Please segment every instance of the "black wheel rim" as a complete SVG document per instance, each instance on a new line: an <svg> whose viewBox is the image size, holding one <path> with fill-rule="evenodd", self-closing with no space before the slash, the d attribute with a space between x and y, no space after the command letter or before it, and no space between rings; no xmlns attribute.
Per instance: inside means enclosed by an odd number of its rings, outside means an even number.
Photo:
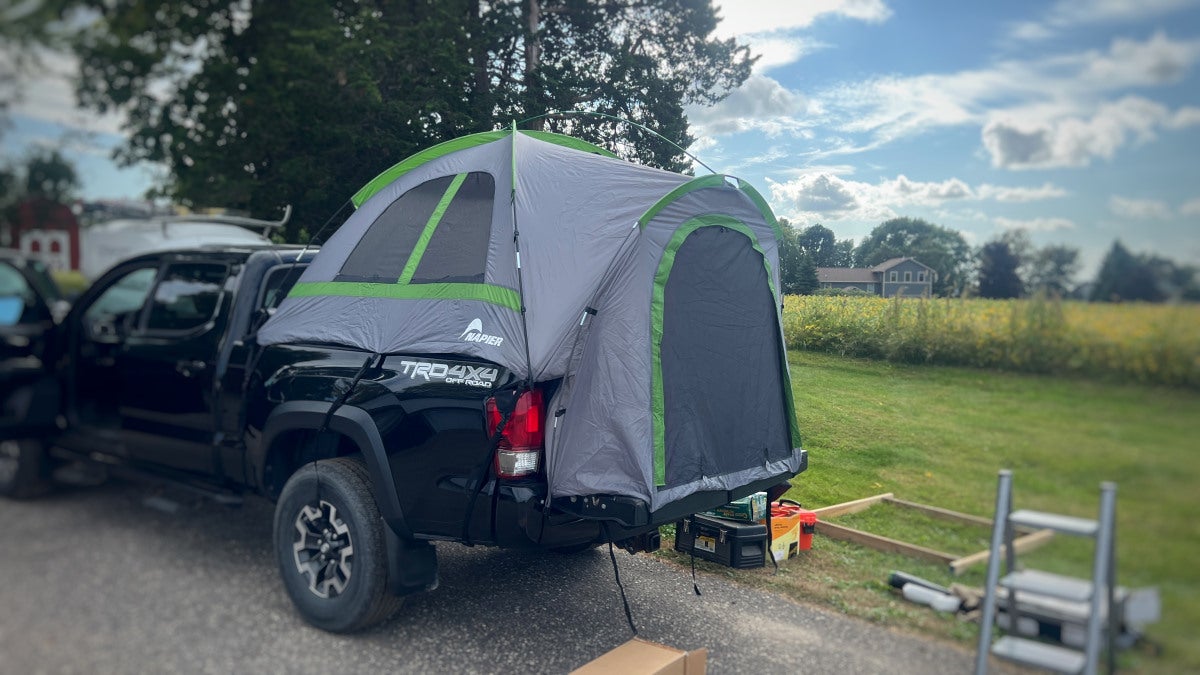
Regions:
<svg viewBox="0 0 1200 675"><path fill-rule="evenodd" d="M339 516L337 508L329 502L322 500L316 505L309 504L302 507L295 518L294 558L297 570L307 580L309 590L318 597L327 599L336 597L344 593L351 578L353 558L353 545L349 527Z"/></svg>

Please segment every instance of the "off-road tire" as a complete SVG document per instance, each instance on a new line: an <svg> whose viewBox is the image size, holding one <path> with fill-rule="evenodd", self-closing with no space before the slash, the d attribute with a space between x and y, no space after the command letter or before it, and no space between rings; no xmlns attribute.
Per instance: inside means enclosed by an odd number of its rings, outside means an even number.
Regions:
<svg viewBox="0 0 1200 675"><path fill-rule="evenodd" d="M403 598L388 594L385 526L373 496L369 474L361 459L344 457L310 463L297 470L286 483L277 503L274 521L274 543L280 572L286 591L302 616L314 626L335 633L348 633L361 630L390 618L402 606ZM320 548L334 543L332 564L324 567L316 556L326 554ZM347 544L353 551L341 558ZM320 532L334 532L332 537Z"/></svg>
<svg viewBox="0 0 1200 675"><path fill-rule="evenodd" d="M30 499L44 494L50 490L52 465L43 443L38 440L0 440L0 496L15 499Z"/></svg>

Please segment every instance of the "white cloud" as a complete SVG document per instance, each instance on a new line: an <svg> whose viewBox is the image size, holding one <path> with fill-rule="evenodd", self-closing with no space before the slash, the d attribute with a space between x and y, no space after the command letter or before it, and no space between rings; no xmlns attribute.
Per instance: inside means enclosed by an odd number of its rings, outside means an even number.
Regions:
<svg viewBox="0 0 1200 675"><path fill-rule="evenodd" d="M1059 0L1039 20L1014 23L1009 32L1010 37L1020 41L1035 41L1048 39L1062 30L1081 25L1108 23L1120 23L1125 24L1157 18L1194 5L1194 0Z"/></svg>
<svg viewBox="0 0 1200 675"><path fill-rule="evenodd" d="M978 125L982 130L982 141L995 166L1018 168L1085 165L1095 158L1109 158L1129 140L1150 141L1158 130L1182 128L1200 123L1200 108L1188 106L1174 111L1143 96L1128 95L1116 101L1107 100L1114 93L1134 87L1148 87L1178 81L1200 58L1200 40L1175 40L1160 31L1143 41L1116 39L1106 51L1092 50L1030 60L1006 60L981 69L906 77L882 77L836 87L813 94L809 109L825 113L821 120L856 138L827 141L828 145L818 156L861 151L941 127Z"/></svg>
<svg viewBox="0 0 1200 675"><path fill-rule="evenodd" d="M788 182L771 182L769 187L774 201L789 218L803 223L823 218L832 219L878 220L894 217L897 209L909 207L936 207L944 204L974 201L1029 201L1065 196L1065 190L1048 183L1038 187L1008 187L983 184L974 188L957 178L931 182L914 181L903 175L873 183L849 180L829 171L802 173Z"/></svg>
<svg viewBox="0 0 1200 675"><path fill-rule="evenodd" d="M34 71L22 77L19 91L12 89L0 93L0 100L7 98L15 100L10 110L12 114L52 123L74 130L92 133L123 135L121 128L124 116L116 113L99 114L77 108L72 79L78 71L78 60L74 55L38 48L33 62ZM0 60L12 62L11 47L0 47Z"/></svg>
<svg viewBox="0 0 1200 675"><path fill-rule="evenodd" d="M1126 198L1114 195L1110 199L1109 206L1112 213L1118 217L1139 220L1161 220L1171 218L1172 214L1170 207L1164 202L1156 200Z"/></svg>
<svg viewBox="0 0 1200 675"><path fill-rule="evenodd" d="M774 135L787 131L797 131L810 125L802 119L807 108L807 101L801 94L783 87L777 80L755 73L749 77L745 83L716 105L708 107L690 107L687 111L689 120L695 127L698 136L730 134L755 129Z"/></svg>
<svg viewBox="0 0 1200 675"><path fill-rule="evenodd" d="M751 46L751 52L760 57L754 66L755 73L764 73L775 67L792 63L815 51L829 47L827 44L797 32L810 28L815 21L823 17L835 17L875 23L886 21L892 12L882 0L725 0L714 3L721 19L715 31L716 36L723 39L735 37L742 43Z"/></svg>
<svg viewBox="0 0 1200 675"><path fill-rule="evenodd" d="M834 176L815 174L798 179L785 184L771 184L771 192L776 198L790 201L792 206L803 211L837 214L857 209L860 204L851 183Z"/></svg>
<svg viewBox="0 0 1200 675"><path fill-rule="evenodd" d="M1107 54L1090 53L1084 57L1088 62L1082 73L1083 77L1099 85L1110 89L1122 86L1139 86L1163 84L1179 81L1200 54L1200 42L1192 41L1183 42L1171 40L1160 30L1145 42L1120 38L1114 39Z"/></svg>
<svg viewBox="0 0 1200 675"><path fill-rule="evenodd" d="M1181 129L1191 126L1195 126L1200 125L1200 107L1185 106L1176 111L1176 112L1166 124L1167 127L1174 130Z"/></svg>
<svg viewBox="0 0 1200 675"><path fill-rule="evenodd" d="M819 18L826 16L841 17L876 23L887 20L893 13L882 0L722 0L716 4L719 14L723 18L716 31L721 36L743 35L809 27Z"/></svg>
<svg viewBox="0 0 1200 675"><path fill-rule="evenodd" d="M1193 114L1189 107L1173 113L1163 105L1138 96L1127 96L1117 101L1103 104L1091 117L1070 116L1046 119L1025 115L1023 120L1019 112L999 113L982 128L982 141L991 158L993 166L1014 169L1088 166L1094 159L1111 159L1121 147L1132 141L1142 143L1153 140L1161 128L1177 129L1187 125L1200 124L1200 114Z"/></svg>
<svg viewBox="0 0 1200 675"><path fill-rule="evenodd" d="M979 199L993 199L1000 202L1027 202L1064 197L1069 193L1065 190L1048 182L1039 187L1022 187L1000 186L989 184L981 184L976 190L976 194Z"/></svg>
<svg viewBox="0 0 1200 675"><path fill-rule="evenodd" d="M1047 232L1076 229L1076 223L1069 219L1058 217L1045 217L1023 220L998 217L993 220L1000 227L1009 230L1024 230L1032 232Z"/></svg>
<svg viewBox="0 0 1200 675"><path fill-rule="evenodd" d="M751 45L751 52L759 57L754 67L755 73L763 73L775 67L792 63L812 53L829 47L828 44L809 38L779 32L747 36L746 41Z"/></svg>
<svg viewBox="0 0 1200 675"><path fill-rule="evenodd" d="M895 179L883 181L877 186L879 197L891 204L899 205L910 204L939 204L945 201L969 198L973 196L971 188L960 179L952 178L939 182L913 182L903 175L898 175Z"/></svg>
<svg viewBox="0 0 1200 675"><path fill-rule="evenodd" d="M1180 215L1185 216L1200 216L1200 198L1196 198L1184 203L1180 206L1179 211Z"/></svg>

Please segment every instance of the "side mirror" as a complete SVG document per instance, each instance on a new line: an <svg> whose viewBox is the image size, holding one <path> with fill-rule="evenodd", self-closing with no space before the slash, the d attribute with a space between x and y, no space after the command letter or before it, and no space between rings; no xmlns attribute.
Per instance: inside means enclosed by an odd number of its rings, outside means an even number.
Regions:
<svg viewBox="0 0 1200 675"><path fill-rule="evenodd" d="M7 295L5 296L0 296L0 326L14 326L19 323L25 308L25 302L20 296L14 295Z"/></svg>

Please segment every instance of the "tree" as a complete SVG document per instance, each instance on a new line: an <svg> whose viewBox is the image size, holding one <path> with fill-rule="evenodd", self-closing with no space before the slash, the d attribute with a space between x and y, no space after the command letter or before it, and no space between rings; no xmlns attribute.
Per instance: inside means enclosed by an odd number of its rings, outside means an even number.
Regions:
<svg viewBox="0 0 1200 675"><path fill-rule="evenodd" d="M800 245L800 235L786 219L779 219L782 236L779 243L780 275L784 294L810 294L818 288L819 284L816 267L811 257Z"/></svg>
<svg viewBox="0 0 1200 675"><path fill-rule="evenodd" d="M1159 286L1159 281L1153 267L1145 261L1135 256L1124 247L1119 240L1115 240L1102 262L1092 291L1091 300L1113 302L1139 300L1154 302L1163 300L1165 295Z"/></svg>
<svg viewBox="0 0 1200 675"><path fill-rule="evenodd" d="M888 220L873 229L855 251L856 262L859 266L870 267L895 257L912 257L935 270L937 276L933 284L933 293L940 295L957 295L963 291L972 251L960 233L922 220L904 217Z"/></svg>
<svg viewBox="0 0 1200 675"><path fill-rule="evenodd" d="M843 239L836 242L834 249L831 266L836 267L850 267L854 266L855 260L855 247L853 239Z"/></svg>
<svg viewBox="0 0 1200 675"><path fill-rule="evenodd" d="M650 125L682 147L689 143L683 105L713 103L746 79L753 60L745 47L709 37L718 19L708 0L560 0L413 0L402 4L377 0L298 0L288 3L246 3L239 0L88 0L102 18L84 32L75 47L82 63L78 91L82 103L94 110L122 109L129 112L131 139L119 155L124 162L147 160L166 164L171 178L165 194L188 204L228 206L267 216L289 202L296 210L287 234L292 240L302 228L313 232L357 189L382 170L419 149L469 132L486 130L554 110L585 109ZM605 118L572 117L534 120L528 124L573 133L650 164L676 170L686 166L680 151L632 126Z"/></svg>
<svg viewBox="0 0 1200 675"><path fill-rule="evenodd" d="M129 113L131 138L118 155L126 163L144 160L164 163L171 174L164 193L187 205L232 207L272 218L287 203L296 209L286 236L293 241L302 228L314 233L352 193L380 171L423 146L475 129L464 108L465 84L470 78L461 8L433 1L389 4L300 0L288 3L205 2L201 0L152 3L145 0L125 0L101 9L103 18L84 32L75 47L81 60L80 101L98 111L121 107Z"/></svg>
<svg viewBox="0 0 1200 675"><path fill-rule="evenodd" d="M814 267L853 267L854 244L852 239L840 240L836 239L833 231L819 224L814 224L800 231L797 236L797 244L802 252L810 259Z"/></svg>
<svg viewBox="0 0 1200 675"><path fill-rule="evenodd" d="M47 153L35 155L28 160L25 171L25 192L26 196L39 197L61 203L70 200L80 185L75 167L58 152L56 149Z"/></svg>
<svg viewBox="0 0 1200 675"><path fill-rule="evenodd" d="M494 90L499 121L529 117L553 111L585 110L649 126L671 142L617 120L596 116L545 119L545 128L577 135L627 157L669 170L684 171L690 167L690 160L674 146L688 147L692 141L682 107L687 104L711 105L747 79L754 61L747 47L710 37L719 20L710 0L510 0L488 4L493 8L482 15L499 47L489 50L489 76L502 84ZM511 23L519 15L519 26Z"/></svg>
<svg viewBox="0 0 1200 675"><path fill-rule="evenodd" d="M1013 251L1011 245L1003 240L990 241L982 247L978 257L979 261L979 296L986 298L1014 298L1022 295L1023 285L1017 270L1020 264L1020 259Z"/></svg>
<svg viewBox="0 0 1200 675"><path fill-rule="evenodd" d="M1029 293L1028 282L1031 277L1034 258L1037 250L1032 241L1028 231L1024 229L1019 228L1015 229L1006 229L995 240L1007 244L1010 253L1015 257L1017 264L1015 272L1021 283L1021 295Z"/></svg>
<svg viewBox="0 0 1200 675"><path fill-rule="evenodd" d="M1060 297L1066 296L1073 284L1073 279L1079 268L1079 250L1063 245L1051 245L1038 250L1033 254L1027 286L1031 292L1042 292Z"/></svg>

